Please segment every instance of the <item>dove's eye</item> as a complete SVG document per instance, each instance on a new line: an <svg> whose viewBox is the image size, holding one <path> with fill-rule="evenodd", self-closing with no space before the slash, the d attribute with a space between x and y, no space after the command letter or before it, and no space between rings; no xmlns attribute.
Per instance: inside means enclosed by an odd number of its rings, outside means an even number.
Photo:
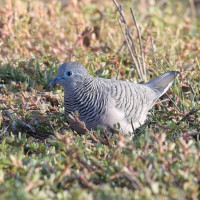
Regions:
<svg viewBox="0 0 200 200"><path fill-rule="evenodd" d="M64 77L68 77L72 76L73 72L71 71L66 71L64 75L66 76Z"/></svg>

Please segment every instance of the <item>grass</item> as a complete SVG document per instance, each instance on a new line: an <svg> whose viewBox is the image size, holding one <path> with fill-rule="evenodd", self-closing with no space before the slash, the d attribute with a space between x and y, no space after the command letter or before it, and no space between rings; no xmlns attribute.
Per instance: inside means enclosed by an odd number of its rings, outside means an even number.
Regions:
<svg viewBox="0 0 200 200"><path fill-rule="evenodd" d="M200 92L199 88L200 76L200 55L199 48L200 44L199 17L193 18L188 1L167 1L163 4L152 2L145 8L140 2L133 5L141 32L144 46L146 64L148 69L148 80L168 70L177 70L181 72L168 93L171 99L164 95L150 112L149 119L146 125L135 131L134 136L121 133L106 137L102 136L98 131L80 136L70 130L65 122L66 118L63 107L63 92L61 87L57 86L53 89L48 89L48 83L55 75L60 63L69 60L75 60L84 64L92 75L107 78L114 78L139 82L134 64L126 47L121 53L117 52L124 40L118 24L115 9L112 1L95 1L93 4L90 0L78 2L74 1L67 6L63 6L57 1L51 1L45 4L41 1L27 2L19 0L10 3L6 2L0 10L1 15L0 22L0 116L0 199L136 199L200 199L200 181L200 142L199 138L200 128L200 111L192 112L200 107ZM87 38L90 42L89 48L81 36L87 26L96 26L100 28L100 32L94 33ZM128 1L123 1L123 7L130 27L132 23L128 8L134 4ZM30 131L29 125L35 128L35 134L41 137L53 133L48 139L42 140L33 137ZM136 40L136 33L133 29L133 36ZM152 46L151 37L154 41L154 49ZM96 142L93 141L91 134L96 138ZM19 120L26 123L23 127Z"/></svg>

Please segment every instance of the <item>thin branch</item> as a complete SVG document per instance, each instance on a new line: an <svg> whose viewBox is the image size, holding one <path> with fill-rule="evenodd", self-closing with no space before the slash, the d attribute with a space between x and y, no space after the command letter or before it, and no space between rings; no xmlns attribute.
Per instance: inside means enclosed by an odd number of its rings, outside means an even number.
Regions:
<svg viewBox="0 0 200 200"><path fill-rule="evenodd" d="M194 108L196 107L192 108L192 110L183 117L180 121L175 124L178 125L181 123L181 122L186 120L187 118L200 110L200 108Z"/></svg>
<svg viewBox="0 0 200 200"><path fill-rule="evenodd" d="M181 113L180 109L178 107L174 101L172 99L167 93L165 93L166 95L174 105L179 112Z"/></svg>
<svg viewBox="0 0 200 200"><path fill-rule="evenodd" d="M118 50L119 54L122 50L123 52L123 50L126 46L126 40L124 40L123 44L121 46Z"/></svg>
<svg viewBox="0 0 200 200"><path fill-rule="evenodd" d="M78 125L82 128L84 129L85 133L88 133L89 134L91 139L95 142L98 142L97 138L89 131L83 123L84 122L81 122L79 118L77 117L79 116L74 116L74 120L77 124Z"/></svg>
<svg viewBox="0 0 200 200"><path fill-rule="evenodd" d="M140 59L141 56L139 55L136 47L135 46L133 39L131 35L131 32L127 24L126 30L128 39L130 40L131 46L133 49L135 53L135 56L137 60L137 62L139 66L140 73L143 75L141 62ZM142 78L143 80L143 77Z"/></svg>
<svg viewBox="0 0 200 200"><path fill-rule="evenodd" d="M144 56L143 48L142 47L142 43L140 31L138 25L134 14L132 8L130 8L132 16L132 17L134 21L138 36L139 40L140 52L142 59L143 73L146 79L146 66Z"/></svg>
<svg viewBox="0 0 200 200"><path fill-rule="evenodd" d="M186 140L192 137L195 138L193 137L197 136L195 137L200 136L200 132L192 132L194 133L189 133L182 136L184 140L185 139Z"/></svg>
<svg viewBox="0 0 200 200"><path fill-rule="evenodd" d="M144 81L146 81L146 66L145 61L144 52L142 48L142 41L140 32L139 27L136 20L135 16L132 9L130 7L132 17L136 28L138 37L140 50L140 54L139 55L136 46L132 37L132 34L125 17L122 6L118 4L117 0L113 0L114 3L120 16L118 19L119 24L126 42L130 53L133 60L135 64L136 68L139 78L143 80Z"/></svg>
<svg viewBox="0 0 200 200"><path fill-rule="evenodd" d="M133 60L135 64L139 77L142 78L142 77L139 66L138 67L138 63L135 56L134 55L133 51L132 50L129 42L128 41L128 37L127 39L126 34L123 29L120 19L118 19L118 21L120 25L121 29L125 39L129 50L131 54Z"/></svg>
<svg viewBox="0 0 200 200"><path fill-rule="evenodd" d="M32 126L21 119L18 118L17 115L10 110L8 110L7 109L6 114L10 119L11 121L11 125L12 131L17 132L19 132L19 127L22 128L23 131L27 134L37 139L44 140L42 139L46 139L53 135L54 135L54 133L46 131L43 131L35 129L36 128ZM20 130L21 132L21 129Z"/></svg>

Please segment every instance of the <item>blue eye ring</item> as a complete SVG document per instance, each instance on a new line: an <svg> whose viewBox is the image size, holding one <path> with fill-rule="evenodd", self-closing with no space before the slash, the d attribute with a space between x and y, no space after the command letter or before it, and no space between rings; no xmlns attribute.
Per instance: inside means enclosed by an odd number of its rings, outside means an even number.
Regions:
<svg viewBox="0 0 200 200"><path fill-rule="evenodd" d="M64 77L68 77L72 76L73 72L69 70L65 72Z"/></svg>

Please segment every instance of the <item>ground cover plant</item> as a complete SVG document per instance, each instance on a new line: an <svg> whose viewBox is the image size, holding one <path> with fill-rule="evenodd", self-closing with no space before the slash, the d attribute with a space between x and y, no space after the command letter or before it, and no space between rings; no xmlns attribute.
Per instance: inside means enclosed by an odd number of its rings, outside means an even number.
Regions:
<svg viewBox="0 0 200 200"><path fill-rule="evenodd" d="M137 82L142 81L138 75L135 64L124 41L125 40L118 23L119 15L113 1L77 0L65 1L25 1L21 0L0 2L0 148L0 199L149 199L200 199L200 143L199 139L200 127L200 91L199 87L200 79L200 23L198 5L198 1L118 1L123 7L130 30L137 47L139 47L137 35L129 8L133 8L141 34L144 57L147 69L147 80L169 70L179 70L180 74L169 91L156 104L150 113L148 122L132 134L125 135L119 131L115 135L100 134L100 131L90 132L84 135L79 135L71 131L66 122L63 105L63 92L61 87L49 88L48 83L55 75L60 63L71 60L82 62L93 76L126 80Z"/></svg>

